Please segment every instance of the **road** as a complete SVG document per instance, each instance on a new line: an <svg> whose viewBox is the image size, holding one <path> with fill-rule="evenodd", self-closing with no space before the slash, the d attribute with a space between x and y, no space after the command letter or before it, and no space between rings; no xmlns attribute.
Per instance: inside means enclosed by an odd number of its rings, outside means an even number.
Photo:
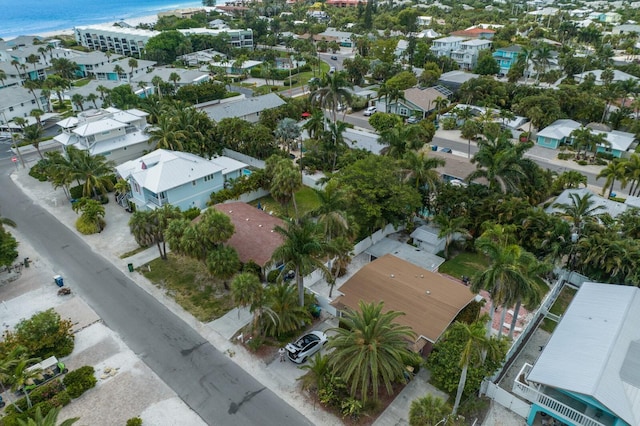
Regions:
<svg viewBox="0 0 640 426"><path fill-rule="evenodd" d="M0 196L1 214L14 220L25 237L54 268L56 272L65 277L111 329L118 333L132 350L196 412L209 424L222 425L311 425L307 419L244 371L155 299L140 288L122 272L101 256L48 212L33 202L16 187L8 175L14 166L8 158L0 161Z"/></svg>

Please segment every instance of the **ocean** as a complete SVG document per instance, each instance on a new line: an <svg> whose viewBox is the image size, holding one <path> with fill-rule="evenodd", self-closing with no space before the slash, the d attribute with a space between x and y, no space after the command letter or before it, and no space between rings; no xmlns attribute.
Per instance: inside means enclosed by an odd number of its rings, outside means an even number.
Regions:
<svg viewBox="0 0 640 426"><path fill-rule="evenodd" d="M41 0L0 0L0 37L6 39L22 35L37 35L54 31L70 29L78 25L89 25L116 21L153 15L160 11L172 10L178 8L203 6L200 1L160 0Z"/></svg>

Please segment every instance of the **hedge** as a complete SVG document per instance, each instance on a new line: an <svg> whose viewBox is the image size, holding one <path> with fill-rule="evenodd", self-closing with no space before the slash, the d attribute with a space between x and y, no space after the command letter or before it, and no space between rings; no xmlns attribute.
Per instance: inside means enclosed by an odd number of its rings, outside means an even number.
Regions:
<svg viewBox="0 0 640 426"><path fill-rule="evenodd" d="M63 382L66 387L70 397L75 399L82 395L87 390L95 387L97 380L94 375L95 371L92 366L84 366L68 373L67 373L63 380Z"/></svg>
<svg viewBox="0 0 640 426"><path fill-rule="evenodd" d="M300 73L303 72L311 71L311 67L308 65L304 65L304 66L289 70L290 69L273 69L267 79L283 80L288 79L290 75L295 76ZM256 78L267 78L263 75L261 67L255 67L250 70L251 77Z"/></svg>

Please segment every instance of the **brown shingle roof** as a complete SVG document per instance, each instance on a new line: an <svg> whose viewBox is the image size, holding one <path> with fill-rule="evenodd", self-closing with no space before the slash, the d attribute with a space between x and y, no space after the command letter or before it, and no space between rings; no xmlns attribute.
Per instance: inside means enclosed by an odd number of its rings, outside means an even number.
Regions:
<svg viewBox="0 0 640 426"><path fill-rule="evenodd" d="M404 96L407 101L409 101L419 107L425 112L429 112L435 108L434 102L438 97L445 98L443 94L434 88L420 88L415 87L404 90Z"/></svg>
<svg viewBox="0 0 640 426"><path fill-rule="evenodd" d="M277 226L285 227L284 221L261 210L248 204L241 202L232 202L230 203L218 204L212 207L229 216L235 228L235 233L227 243L231 247L235 248L238 253L240 260L245 263L251 260L262 267L271 259L272 254L283 242L281 235L272 230Z"/></svg>
<svg viewBox="0 0 640 426"><path fill-rule="evenodd" d="M340 308L346 307L357 310L359 301L364 301L368 303L384 301L384 312L391 310L403 312L406 314L395 319L399 324L407 325L416 333L418 338L422 336L431 342L435 343L462 309L473 300L474 296L468 288L461 284L421 268L389 254L377 259L364 267L338 289L343 294L331 304Z"/></svg>

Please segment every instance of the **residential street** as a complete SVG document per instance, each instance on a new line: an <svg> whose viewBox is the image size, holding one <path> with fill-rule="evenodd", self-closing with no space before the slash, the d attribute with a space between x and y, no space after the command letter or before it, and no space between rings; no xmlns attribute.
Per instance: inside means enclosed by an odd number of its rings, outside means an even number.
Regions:
<svg viewBox="0 0 640 426"><path fill-rule="evenodd" d="M224 425L300 425L311 424L308 420L248 374L150 295L140 288L124 274L42 208L34 203L16 187L8 175L15 166L7 158L0 160L0 201L2 216L14 219L21 232L42 257L46 259L90 305L110 328L117 332L130 348L157 374L196 412L209 424ZM29 154L33 160L38 154Z"/></svg>

